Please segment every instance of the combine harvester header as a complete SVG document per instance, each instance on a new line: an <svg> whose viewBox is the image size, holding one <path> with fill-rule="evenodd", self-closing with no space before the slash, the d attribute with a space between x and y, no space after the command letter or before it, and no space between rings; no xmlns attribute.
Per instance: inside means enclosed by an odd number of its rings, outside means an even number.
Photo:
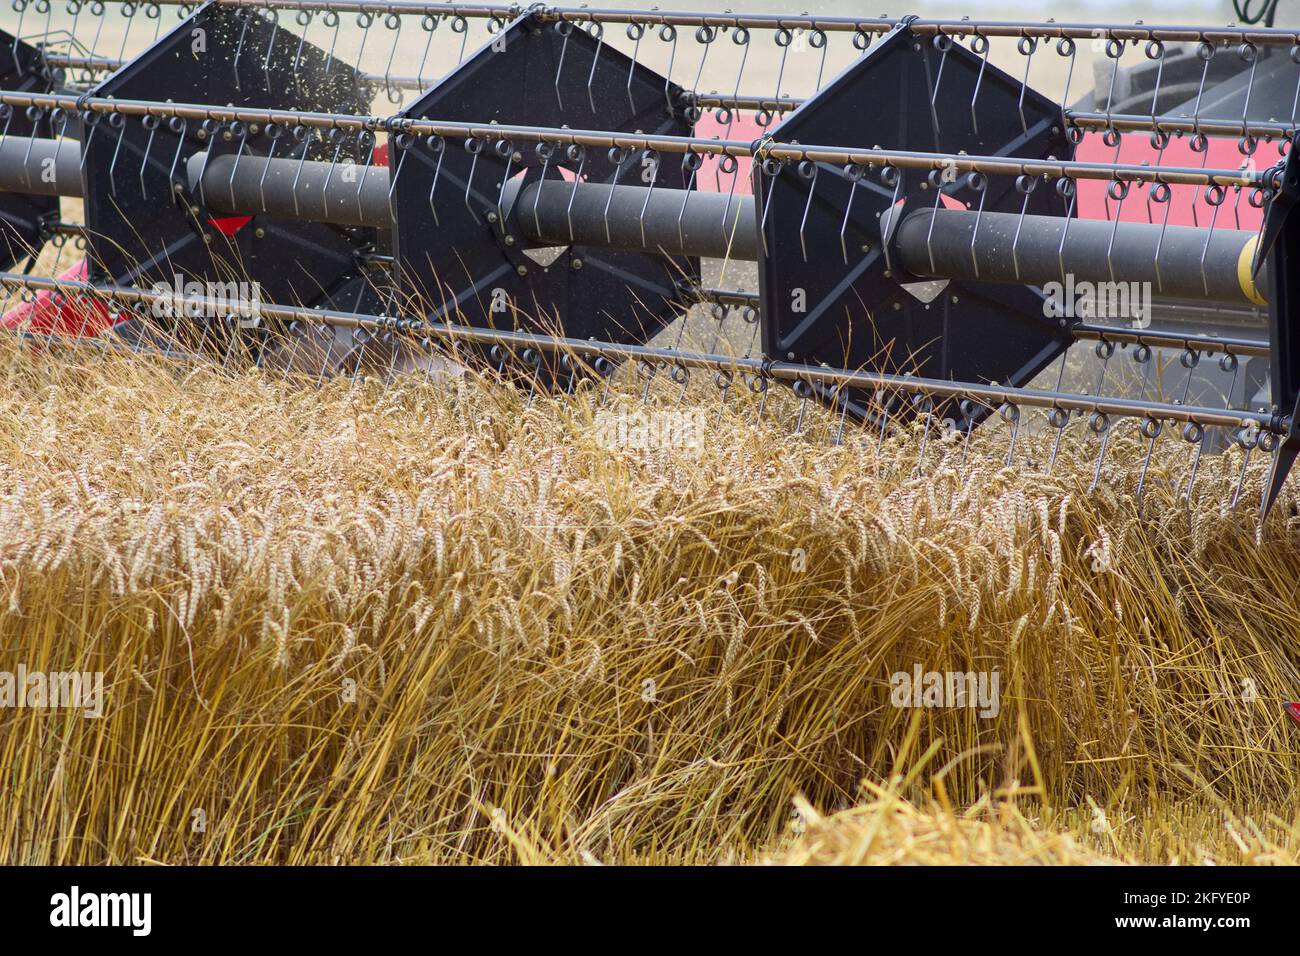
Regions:
<svg viewBox="0 0 1300 956"><path fill-rule="evenodd" d="M1300 34L1282 29L881 19L326 0L214 0L199 7L72 0L58 17L49 0L17 0L0 47L0 282L26 299L7 324L46 345L147 348L222 361L310 343L324 355L319 371L429 367L423 356L448 353L532 388L568 390L630 368L647 383L663 371L684 389L695 371L711 375L723 398L741 381L758 393L779 381L835 412L878 433L916 421L966 434L990 417L1010 428L1012 460L1023 409L1039 409L1059 437L1080 421L1098 438L1097 476L1116 418L1134 418L1150 448L1174 424L1192 454L1186 495L1212 433L1273 456L1260 506L1266 514L1300 451L1300 321L1295 133L1300 93ZM654 336L699 302L756 325L755 344L743 355L654 344ZM1097 288L1151 290L1159 325L1106 324L1095 316ZM87 260L61 279L30 274L43 244L83 244ZM1067 350L1087 341L1101 369L1091 392L1063 389ZM1145 369L1141 395L1105 394L1106 370L1119 348ZM1207 356L1230 381L1220 404L1190 401L1195 372ZM1172 397L1147 395L1150 366L1171 354L1182 369ZM170 292L180 275L208 290L252 283L258 302ZM718 259L728 271L753 262L756 292L709 288ZM1035 65L1065 79L1059 97L1037 92L1029 82ZM1228 335L1171 327L1210 309ZM1247 386L1246 362L1265 363L1266 401ZM1069 103L1089 60L1098 92ZM63 222L60 198L81 198L84 222ZM1032 384L1055 365L1055 387Z"/></svg>

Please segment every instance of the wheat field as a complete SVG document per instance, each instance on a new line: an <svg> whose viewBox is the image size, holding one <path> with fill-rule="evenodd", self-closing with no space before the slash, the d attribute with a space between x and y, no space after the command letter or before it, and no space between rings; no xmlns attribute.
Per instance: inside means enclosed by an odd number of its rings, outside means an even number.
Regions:
<svg viewBox="0 0 1300 956"><path fill-rule="evenodd" d="M6 341L0 352L0 670L103 672L106 698L99 719L66 710L0 709L0 863L1295 863L1300 852L1300 728L1282 709L1300 690L1300 515L1292 486L1262 529L1254 512L1265 462L1249 461L1240 503L1230 510L1242 451L1204 459L1190 506L1174 490L1188 466L1185 442L1158 443L1140 508L1133 495L1145 446L1131 424L1117 431L1096 492L1089 493L1096 446L1080 427L1049 469L1045 435L1021 435L1009 467L1005 431L989 428L966 449L934 437L849 434L833 445L834 418L810 413L794 435L796 399L773 392L759 422L756 395L657 382L644 408L702 414L709 423L698 445L640 450L601 440L600 416L642 410L640 382L557 400L477 378L335 379L318 387L253 369L239 372L82 350L56 354ZM895 707L890 674L924 670L997 672L1001 704L990 717L968 707Z"/></svg>

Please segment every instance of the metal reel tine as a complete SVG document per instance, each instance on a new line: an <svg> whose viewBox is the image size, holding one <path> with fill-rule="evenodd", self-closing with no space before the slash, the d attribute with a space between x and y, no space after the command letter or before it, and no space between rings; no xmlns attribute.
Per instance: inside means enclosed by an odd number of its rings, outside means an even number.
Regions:
<svg viewBox="0 0 1300 956"><path fill-rule="evenodd" d="M1059 105L1062 113L1068 108L1069 100L1069 92L1072 80L1073 71L1076 63L1077 45L1072 37L1063 37L1057 40L1055 49L1058 56L1069 56L1069 62L1062 97Z"/></svg>
<svg viewBox="0 0 1300 956"><path fill-rule="evenodd" d="M23 35L23 24L27 7L27 0L21 0L13 5L18 13L18 22L14 32L14 39L11 45L11 55L15 70L21 72L23 67L18 52L20 39Z"/></svg>
<svg viewBox="0 0 1300 956"><path fill-rule="evenodd" d="M645 245L645 223L646 213L653 195L660 161L658 153L651 149L645 149L642 154L642 180L648 183L648 188L640 213L639 222L642 245ZM681 222L679 217L679 236L680 234Z"/></svg>
<svg viewBox="0 0 1300 956"><path fill-rule="evenodd" d="M1182 429L1182 437L1193 446L1192 458L1189 464L1187 481L1183 496L1184 503L1190 507L1192 500L1192 494L1201 458L1208 440L1208 429L1195 422L1187 422Z"/></svg>
<svg viewBox="0 0 1300 956"><path fill-rule="evenodd" d="M1188 371L1185 379L1180 404L1186 404L1194 374L1200 360L1200 352L1189 344L1184 350L1180 357L1180 363Z"/></svg>
<svg viewBox="0 0 1300 956"><path fill-rule="evenodd" d="M240 10L236 14L243 22L232 63L233 78L236 90L242 90L239 69L239 62L242 56L248 28L252 20L250 11ZM334 38L337 39L337 30Z"/></svg>
<svg viewBox="0 0 1300 956"><path fill-rule="evenodd" d="M725 368L720 364L714 375L714 384L719 388L719 403L717 417L715 421L715 428L720 427L727 404L728 395L734 379L734 373L731 369Z"/></svg>
<svg viewBox="0 0 1300 956"><path fill-rule="evenodd" d="M1226 194L1224 188L1216 183L1206 187L1204 194L1205 201L1211 206L1211 218L1200 260L1200 269L1204 291L1208 297L1209 291L1208 280L1206 274L1206 260L1216 227L1219 210L1224 200Z"/></svg>
<svg viewBox="0 0 1300 956"><path fill-rule="evenodd" d="M1250 426L1244 426L1235 430L1233 438L1236 443L1245 450L1241 467L1239 471L1235 488L1229 508L1235 510L1242 492L1247 472L1253 451L1258 446L1260 435L1258 429Z"/></svg>
<svg viewBox="0 0 1300 956"><path fill-rule="evenodd" d="M269 8L261 15L271 23L270 36L262 63L263 73L266 79L268 88L272 87L271 62L279 29L279 12L273 8Z"/></svg>
<svg viewBox="0 0 1300 956"><path fill-rule="evenodd" d="M1113 249L1115 240L1122 218L1122 207L1130 189L1130 184L1124 180L1114 179L1107 186L1107 198L1117 200L1116 211L1111 230L1106 252L1106 257L1108 272L1111 281L1115 282L1115 275L1113 259Z"/></svg>
<svg viewBox="0 0 1300 956"><path fill-rule="evenodd" d="M641 397L641 404L644 406L648 401L651 384L658 370L658 365L643 359L637 359L637 374L644 379L644 385Z"/></svg>
<svg viewBox="0 0 1300 956"><path fill-rule="evenodd" d="M1095 411L1090 415L1088 427L1100 440L1098 453L1094 468L1093 477L1088 494L1094 493L1099 484L1102 465L1107 448L1111 430L1111 423L1108 415L1100 411Z"/></svg>
<svg viewBox="0 0 1300 956"><path fill-rule="evenodd" d="M702 44L701 56L691 90L691 101L693 105L698 98L700 82L711 46L716 38L716 32L713 28L706 25L702 25L696 29L694 36L697 42Z"/></svg>
<svg viewBox="0 0 1300 956"><path fill-rule="evenodd" d="M1277 434L1271 431L1261 432L1258 444L1262 451L1271 455L1266 477L1261 486L1259 521L1259 529L1261 534L1274 496L1280 488L1279 482L1279 470L1289 466L1288 452ZM1280 475L1280 480L1284 481L1286 476L1284 472ZM1289 459L1294 460L1293 451Z"/></svg>
<svg viewBox="0 0 1300 956"><path fill-rule="evenodd" d="M1004 402L999 409L999 417L1008 424L1010 431L1010 438L1008 450L1004 462L1004 466L1010 467L1014 461L1021 417L1019 406L1011 402Z"/></svg>
<svg viewBox="0 0 1300 956"><path fill-rule="evenodd" d="M107 4L102 0L91 0L90 5L92 15L99 17L95 36L90 47L90 54L97 55L100 49L99 43L108 17ZM17 32L21 34L21 25ZM98 13L95 12L98 7Z"/></svg>
<svg viewBox="0 0 1300 956"><path fill-rule="evenodd" d="M1113 113L1115 98L1115 90L1120 64L1124 51L1124 42L1112 34L1107 41L1104 47L1105 56L1113 61L1112 69L1107 96L1106 107L1107 128L1112 127L1111 118Z"/></svg>
<svg viewBox="0 0 1300 956"><path fill-rule="evenodd" d="M324 381L331 364L336 337L332 330L327 327L322 326L323 337L326 339L324 352L320 369L317 380L317 388L323 386Z"/></svg>
<svg viewBox="0 0 1300 956"><path fill-rule="evenodd" d="M918 477L924 475L924 465L931 428L934 403L931 396L923 392L918 392L912 399L912 405L920 409L923 416L921 422L921 441L919 447L917 462L913 474Z"/></svg>
<svg viewBox="0 0 1300 956"><path fill-rule="evenodd" d="M1029 88L1028 81L1033 57L1037 47L1037 38L1029 36L1021 36L1017 43L1018 50L1025 58L1025 65L1018 102L1018 110L1022 125L1022 132L1028 133L1028 123L1025 116L1024 107L1024 101Z"/></svg>
<svg viewBox="0 0 1300 956"><path fill-rule="evenodd" d="M1277 193L1270 186L1258 185L1251 189L1248 199L1248 204L1260 212L1260 222L1256 232L1253 249L1250 273L1252 277L1257 276L1262 260L1264 231ZM1284 139L1279 142L1279 154L1286 155L1282 152L1288 145L1288 141Z"/></svg>
<svg viewBox="0 0 1300 956"><path fill-rule="evenodd" d="M712 341L709 348L709 352L716 352L722 335L723 328L732 311L733 310L720 302L714 301L710 305L708 310L715 323Z"/></svg>
<svg viewBox="0 0 1300 956"><path fill-rule="evenodd" d="M1048 473L1053 470L1066 429L1070 422L1071 417L1069 411L1058 406L1052 408L1048 415L1048 424L1055 430L1048 462Z"/></svg>
<svg viewBox="0 0 1300 956"><path fill-rule="evenodd" d="M328 76L331 70L338 41L341 24L341 18L337 10L327 10L322 19L327 28L332 27L333 32L323 69L323 73Z"/></svg>
<svg viewBox="0 0 1300 956"><path fill-rule="evenodd" d="M756 411L755 420L755 424L761 421L763 416L770 387L770 376L764 371L750 379L750 387L752 391L760 395L759 405Z"/></svg>
<svg viewBox="0 0 1300 956"><path fill-rule="evenodd" d="M981 34L977 27L971 43L971 50L982 58L970 103L970 110L972 122L972 128L975 134L979 134L977 102L982 82L988 63L990 43L989 38Z"/></svg>
<svg viewBox="0 0 1300 956"><path fill-rule="evenodd" d="M374 16L368 10L362 9L356 15L355 22L360 31L360 42L355 61L357 69L353 76L353 92L359 95L361 79L361 67L364 61L364 53L369 37L369 33L374 21Z"/></svg>
<svg viewBox="0 0 1300 956"><path fill-rule="evenodd" d="M563 20L557 20L554 25L555 31L561 35L563 40L558 58L556 71L553 82L557 103L560 109L564 109L560 83L565 58L569 41L574 25L570 22Z"/></svg>
<svg viewBox="0 0 1300 956"><path fill-rule="evenodd" d="M397 12L390 12L384 19L385 28L392 30L394 35L393 40L385 67L384 78L385 94L390 103L396 104L401 102L402 96L400 89L393 87L391 79L392 67L401 35L402 27L402 18ZM398 95L394 100L394 93Z"/></svg>
<svg viewBox="0 0 1300 956"><path fill-rule="evenodd" d="M124 4L118 9L126 21L125 28L123 34L122 44L117 58L120 60L125 58L125 54L134 20L135 9L133 5L128 4Z"/></svg>
<svg viewBox="0 0 1300 956"><path fill-rule="evenodd" d="M359 217L363 211L362 195L369 171L373 163L376 140L375 134L367 129L362 129L357 134L357 140L358 146L365 158L364 165L358 177L358 182L355 194L358 213Z"/></svg>
<svg viewBox="0 0 1300 956"><path fill-rule="evenodd" d="M809 398L813 392L813 388L809 382L801 378L793 382L793 391L800 399L798 411L793 435L802 435L804 422Z"/></svg>
<svg viewBox="0 0 1300 956"><path fill-rule="evenodd" d="M690 383L690 371L685 365L679 364L675 364L673 370L670 374L672 378L680 387L677 403L679 406L685 400ZM682 322L683 328L685 323L683 316Z"/></svg>
<svg viewBox="0 0 1300 956"><path fill-rule="evenodd" d="M782 50L773 96L774 101L779 102L781 98L781 86L787 61L789 49L793 40L793 33L787 27L779 27L774 35L775 44Z"/></svg>
<svg viewBox="0 0 1300 956"><path fill-rule="evenodd" d="M115 173L116 167L120 157L127 124L127 120L124 114L115 112L109 115L109 126L118 128L118 136L109 169L110 191L114 197L117 193L117 182ZM204 166L206 171L206 160ZM199 190L202 196L202 189Z"/></svg>
<svg viewBox="0 0 1300 956"><path fill-rule="evenodd" d="M299 36L291 69L294 79L295 91L302 96L300 65L310 27L315 17L315 11L300 9L295 16L296 23L303 28Z"/></svg>
<svg viewBox="0 0 1300 956"><path fill-rule="evenodd" d="M389 354L388 369L384 379L384 384L381 394L381 399L386 397L396 377L399 356L404 346L405 339L394 330L390 329L383 335L383 340L388 349Z"/></svg>
<svg viewBox="0 0 1300 956"><path fill-rule="evenodd" d="M1243 103L1242 120L1242 138L1249 138L1248 121L1251 99L1255 82L1259 56L1258 47L1252 42L1248 40L1238 45L1237 54L1242 61L1250 64L1247 86Z"/></svg>
<svg viewBox="0 0 1300 956"><path fill-rule="evenodd" d="M504 197L506 189L511 177L511 169L517 155L510 140L506 139L499 139L494 147L498 155L505 160L506 164L496 202L496 210L499 221L504 221L508 212L504 207Z"/></svg>
<svg viewBox="0 0 1300 956"><path fill-rule="evenodd" d="M1164 205L1164 213L1153 261L1156 280L1156 292L1163 292L1163 284L1160 263L1161 252L1168 227L1170 214L1172 207L1172 189L1167 183L1153 183L1148 192L1149 201Z"/></svg>
<svg viewBox="0 0 1300 956"><path fill-rule="evenodd" d="M575 235L572 217L572 208L579 189L579 185L583 180L583 176L586 163L586 148L579 144L574 144L567 147L566 154L570 161L578 161L578 168L574 177L572 188L566 208L566 219L569 229L569 239L571 243L575 240Z"/></svg>
<svg viewBox="0 0 1300 956"><path fill-rule="evenodd" d="M550 164L556 147L545 141L539 141L536 145L534 151L543 161L541 173L537 181L537 186L532 213L535 226L540 235L541 229L540 215L539 213L541 196L548 176Z"/></svg>
<svg viewBox="0 0 1300 956"><path fill-rule="evenodd" d="M424 140L426 149L436 154L437 158L428 199L431 215L435 226L440 226L434 194L438 185L446 150L446 142L441 136L431 135Z"/></svg>
<svg viewBox="0 0 1300 956"><path fill-rule="evenodd" d="M1140 507L1143 497L1145 484L1153 454L1156 440L1163 430L1163 422L1153 417L1146 417L1140 427L1141 434L1149 440L1144 457L1143 463L1136 490L1136 498Z"/></svg>
<svg viewBox="0 0 1300 956"><path fill-rule="evenodd" d="M601 394L597 404L597 408L604 408L607 403L611 384L618 367L604 356L597 356L591 363L592 367L602 378Z"/></svg>
<svg viewBox="0 0 1300 956"><path fill-rule="evenodd" d="M468 20L463 16L458 14L452 17L450 26L453 32L460 34L462 38L459 50L457 62L458 65L464 61L468 38Z"/></svg>
<svg viewBox="0 0 1300 956"><path fill-rule="evenodd" d="M633 41L633 49L630 55L625 87L630 109L635 114L637 110L634 96L632 92L632 86L638 64L638 57L640 44L645 32L645 25L637 22L629 22L625 30L626 36Z"/></svg>
<svg viewBox="0 0 1300 956"><path fill-rule="evenodd" d="M464 196L464 206L475 222L481 222L480 217L471 204L470 199L473 187L473 182L478 162L478 158L484 146L484 141L472 137L465 140L464 147L472 156L470 168L466 177L466 186Z"/></svg>
<svg viewBox="0 0 1300 956"><path fill-rule="evenodd" d="M587 27L588 34L597 40L597 45L593 55L592 62L587 81L587 89L590 107L593 114L598 111L594 100L594 78L599 62L600 54L603 48L603 36L604 30L603 26L599 21L593 20Z"/></svg>
<svg viewBox="0 0 1300 956"><path fill-rule="evenodd" d="M38 136L41 119L44 111L36 107L32 107L27 111L32 120L32 130L28 138L26 153L24 157L24 184L29 190L32 186L31 177L32 171L31 154ZM116 161L116 153L113 160Z"/></svg>
<svg viewBox="0 0 1300 956"><path fill-rule="evenodd" d="M346 138L342 131L336 128L328 131L325 140L335 142L335 148L329 163L329 167L321 190L322 200L322 211L328 215L329 204L328 200L329 188L339 161ZM263 178L269 168L269 162L263 169ZM263 211L266 211L265 200L263 195ZM360 150L358 143L358 155Z"/></svg>
<svg viewBox="0 0 1300 956"><path fill-rule="evenodd" d="M730 176L730 187L728 193L728 202L724 208L721 226L723 236L727 244L725 260L729 261L731 257L731 251L740 221L739 210L731 218L730 229L727 220L734 203L736 187L739 179L738 169L739 161L735 156L726 155L720 158L716 168L720 174L724 174Z"/></svg>
<svg viewBox="0 0 1300 956"><path fill-rule="evenodd" d="M747 62L749 50L750 35L749 30L743 27L736 27L732 32L732 39L734 43L742 48L741 59L737 73L733 93L733 99L738 98L744 72ZM729 111L729 117L726 126L728 136L737 111ZM1300 97L1300 87L1296 94Z"/></svg>
<svg viewBox="0 0 1300 956"><path fill-rule="evenodd" d="M1105 337L1104 332L1099 338L1094 347L1094 354L1101 359L1101 364L1096 385L1093 393L1100 395L1104 384L1109 362L1115 351L1115 342Z"/></svg>
<svg viewBox="0 0 1300 956"><path fill-rule="evenodd" d="M1151 347L1141 342L1135 347L1131 353L1132 360L1143 367L1143 376L1138 398L1145 400L1151 374L1153 353Z"/></svg>
<svg viewBox="0 0 1300 956"><path fill-rule="evenodd" d="M834 403L840 406L840 412L834 438L832 444L837 447L841 446L843 442L843 437L850 400L844 393L844 383L837 383L834 387Z"/></svg>
<svg viewBox="0 0 1300 956"><path fill-rule="evenodd" d="M1013 239L1011 251L1014 273L1018 281L1020 277L1020 270L1018 246L1031 196L1038 183L1038 178L1026 175L1016 176L1015 184L1016 190L1023 195L1022 205ZM938 214L938 197L937 195L935 213ZM931 217L931 232L933 227L934 217Z"/></svg>
<svg viewBox="0 0 1300 956"><path fill-rule="evenodd" d="M893 393L887 392L883 389L877 389L874 394L874 400L879 410L877 414L879 421L879 429L877 435L877 452L881 449L887 435L890 409L896 397Z"/></svg>
<svg viewBox="0 0 1300 956"><path fill-rule="evenodd" d="M234 185L239 164L247 148L248 126L241 122L237 122L231 126L239 131L240 141L234 155L234 160L228 182L228 191L231 199L232 207L235 203L235 192ZM142 164L141 175L143 188L143 175L144 165ZM149 142L152 142L153 134L151 130ZM147 149L146 151L146 163L147 161ZM151 118L146 117L145 121Z"/></svg>
<svg viewBox="0 0 1300 956"><path fill-rule="evenodd" d="M423 89L425 85L424 75L423 71L427 62L436 28L440 21L440 17L426 12L421 18L421 27L428 35L422 56L416 74L417 83Z"/></svg>
<svg viewBox="0 0 1300 956"><path fill-rule="evenodd" d="M843 169L843 175L849 182L849 191L839 236L842 251L843 261L846 266L850 265L847 250L846 232L857 191L858 185L865 174L865 168L856 164L851 164ZM936 194L936 212L939 202L939 194ZM933 181L933 170L931 176Z"/></svg>

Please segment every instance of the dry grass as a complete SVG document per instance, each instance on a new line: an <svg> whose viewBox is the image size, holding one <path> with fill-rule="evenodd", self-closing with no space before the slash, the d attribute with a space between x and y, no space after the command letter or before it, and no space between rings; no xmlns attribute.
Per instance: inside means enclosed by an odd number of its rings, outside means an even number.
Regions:
<svg viewBox="0 0 1300 956"><path fill-rule="evenodd" d="M919 809L885 790L878 790L869 801L826 818L802 801L799 810L807 830L775 861L783 865L1093 865L1118 862L1086 848L1066 833L1046 834L1020 812L1012 802L991 803L986 797L962 813L935 806Z"/></svg>
<svg viewBox="0 0 1300 956"><path fill-rule="evenodd" d="M1111 821L1094 801L1081 812L1066 813L1050 820L1028 815L1016 801L984 797L962 810L933 800L919 807L902 799L891 789L867 784L868 795L862 803L824 818L803 800L796 800L800 836L767 862L783 865L976 865L980 866L1161 864L1186 865L1295 865L1300 844L1300 828L1265 811L1263 825L1231 811L1217 814L1204 807L1157 807L1125 820Z"/></svg>
<svg viewBox="0 0 1300 956"><path fill-rule="evenodd" d="M317 391L253 372L232 376L127 357L17 355L6 345L0 363L0 670L103 670L109 698L99 721L64 711L0 710L0 862L845 861L1295 861L1300 730L1280 709L1300 688L1297 521L1292 489L1261 533L1251 517L1263 461L1253 461L1239 514L1225 514L1241 453L1205 460L1190 511L1168 489L1187 466L1184 443L1161 439L1141 514L1130 497L1142 451L1129 426L1113 441L1101 489L1088 495L1094 445L1071 439L1048 474L1044 438L1020 436L1015 467L1002 468L1006 433L988 432L969 455L931 439L921 475L915 439L829 447L824 418L792 437L792 399L775 395L760 427L747 389L733 389L722 422L699 449L608 450L595 439L596 395L561 405L471 380L460 385L334 381ZM889 674L923 669L999 671L1002 707L990 720L970 710L891 707ZM706 382L679 407L717 413L718 395ZM628 385L611 402L634 408L640 390ZM679 408L667 382L651 408Z"/></svg>

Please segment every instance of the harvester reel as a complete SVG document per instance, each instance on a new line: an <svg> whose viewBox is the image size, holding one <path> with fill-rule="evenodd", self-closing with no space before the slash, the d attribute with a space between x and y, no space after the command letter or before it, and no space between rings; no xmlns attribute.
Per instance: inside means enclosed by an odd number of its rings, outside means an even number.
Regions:
<svg viewBox="0 0 1300 956"><path fill-rule="evenodd" d="M1274 455L1261 505L1268 509L1300 450L1296 122L1272 118L1293 109L1300 34L1269 28L1185 28L573 9L427 6L347 0L211 0L125 63L12 42L12 64L1 63L0 198L7 269L52 231L85 231L90 281L4 274L5 288L105 303L166 332L165 352L203 351L208 323L144 317L182 281L229 287L251 282L261 311L247 323L207 295L199 311L261 361L268 348L314 331L325 346L319 373L437 367L442 345L529 388L570 388L586 370L651 378L665 369L684 397L693 370L705 370L726 401L738 374L755 393L782 381L807 403L817 399L838 413L837 443L851 417L880 439L896 424L945 425L962 435L993 415L1008 426L1012 462L1023 408L1039 408L1057 439L1083 421L1098 443L1095 487L1115 419L1134 418L1149 450L1173 422L1190 450L1188 497L1210 435ZM1080 310L1076 282L1152 289L1173 314L1219 311L1237 324L1267 315L1268 337L1117 324ZM1102 113L1052 100L1027 85L1034 53L1074 59L1082 42L1105 55L1118 97ZM748 349L689 351L651 339L693 303L760 312ZM461 57L443 78L401 75L402 24L418 18L429 52L438 23L448 23ZM1174 396L1108 394L1107 363L1122 352L1150 373L1156 349L1181 359ZM805 100L782 91L788 54L799 30L824 68L831 33L853 61ZM766 31L780 60L775 91L741 90L752 32ZM758 294L702 288L701 259L758 263ZM1086 340L1100 362L1096 388L1064 391L1066 349ZM725 35L740 69L722 93L701 91L710 46ZM1204 356L1214 355L1231 399L1200 404L1192 377ZM392 36L383 73L365 72L361 49L375 24ZM97 67L116 71L92 89L53 90L59 71ZM691 88L673 82L679 28L699 47ZM1020 78L989 62L991 38L1013 44L1025 64ZM395 115L370 115L377 90L416 97ZM85 225L56 222L59 196L85 198ZM361 33L354 63L337 47L344 13ZM1249 161L1209 159L1211 139L1230 139ZM1120 162L1125 136L1150 142L1147 162ZM669 65L660 73L637 58L644 43L659 42ZM1140 44L1150 68L1121 74L1123 53ZM469 45L470 20L491 24L477 50ZM752 196L735 187L742 162L751 162ZM1166 161L1179 136L1198 158ZM1030 385L1056 359L1056 388ZM1267 401L1261 403L1255 368L1268 361ZM754 111L756 127L732 133L740 110ZM1170 218L1177 190L1191 214ZM330 34L307 36L318 13Z"/></svg>

